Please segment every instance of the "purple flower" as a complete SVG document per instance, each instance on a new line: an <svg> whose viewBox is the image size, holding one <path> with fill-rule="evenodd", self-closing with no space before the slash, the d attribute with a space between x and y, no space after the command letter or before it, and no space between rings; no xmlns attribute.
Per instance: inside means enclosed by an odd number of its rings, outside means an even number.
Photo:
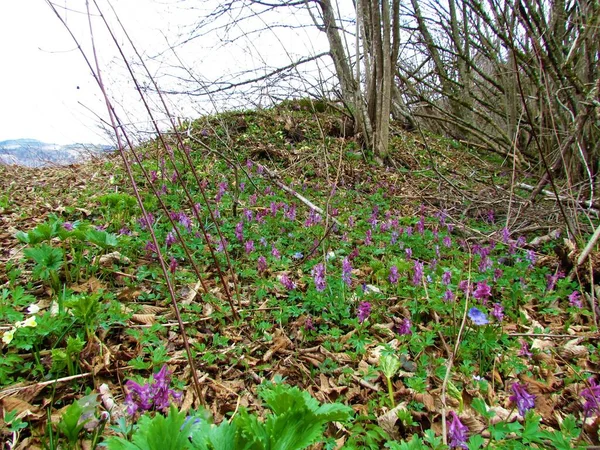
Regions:
<svg viewBox="0 0 600 450"><path fill-rule="evenodd" d="M451 289L447 289L444 294L443 299L446 301L453 301L454 299L454 294Z"/></svg>
<svg viewBox="0 0 600 450"><path fill-rule="evenodd" d="M371 312L371 304L368 302L361 302L358 307L357 317L360 323L363 323L369 316Z"/></svg>
<svg viewBox="0 0 600 450"><path fill-rule="evenodd" d="M520 349L518 353L519 356L524 356L529 358L533 356L533 355L529 349L528 344L525 340L522 340L520 341L521 345Z"/></svg>
<svg viewBox="0 0 600 450"><path fill-rule="evenodd" d="M190 219L185 213L181 212L178 219L179 223L187 229L187 231L191 231L192 227L192 223Z"/></svg>
<svg viewBox="0 0 600 450"><path fill-rule="evenodd" d="M495 215L493 210L489 210L487 213L486 218L487 222L490 223L494 223L495 219Z"/></svg>
<svg viewBox="0 0 600 450"><path fill-rule="evenodd" d="M502 239L505 244L509 242L510 237L510 233L508 229L508 228L504 227L502 231Z"/></svg>
<svg viewBox="0 0 600 450"><path fill-rule="evenodd" d="M493 261L489 258L487 256L483 257L482 257L478 266L478 269L480 273L482 273L486 271L492 267L493 265Z"/></svg>
<svg viewBox="0 0 600 450"><path fill-rule="evenodd" d="M414 263L414 267L413 280L412 278L413 285L418 286L421 284L423 278L424 264L419 261L415 260Z"/></svg>
<svg viewBox="0 0 600 450"><path fill-rule="evenodd" d="M351 280L352 270L352 266L350 261L348 257L345 257L342 262L342 279L345 284L349 287L350 287L352 282Z"/></svg>
<svg viewBox="0 0 600 450"><path fill-rule="evenodd" d="M465 296L472 290L472 286L470 284L468 280L461 280L459 283L458 288L464 292Z"/></svg>
<svg viewBox="0 0 600 450"><path fill-rule="evenodd" d="M477 287L473 295L476 299L480 300L485 304L490 296L491 294L491 288L488 284L487 286L487 281L482 281L484 282L479 282L477 283Z"/></svg>
<svg viewBox="0 0 600 450"><path fill-rule="evenodd" d="M270 212L273 217L275 217L277 214L279 207L279 203L275 202L271 202L270 205Z"/></svg>
<svg viewBox="0 0 600 450"><path fill-rule="evenodd" d="M412 250L410 247L405 249L405 253L407 258L410 259L412 258Z"/></svg>
<svg viewBox="0 0 600 450"><path fill-rule="evenodd" d="M597 384L593 378L589 378L588 381L590 386L582 390L580 394L585 400L583 407L585 418L590 417L592 413L600 413L600 385Z"/></svg>
<svg viewBox="0 0 600 450"><path fill-rule="evenodd" d="M322 220L321 216L314 210L312 208L309 213L309 215L304 224L305 227L311 227L321 222Z"/></svg>
<svg viewBox="0 0 600 450"><path fill-rule="evenodd" d="M445 285L449 285L451 281L451 277L452 275L450 271L445 271L443 275L442 276L442 283Z"/></svg>
<svg viewBox="0 0 600 450"><path fill-rule="evenodd" d="M256 205L257 199L257 194L252 194L249 198L249 205L252 206Z"/></svg>
<svg viewBox="0 0 600 450"><path fill-rule="evenodd" d="M169 247L176 243L177 239L177 238L174 231L172 229L167 235L165 239L165 243L167 247Z"/></svg>
<svg viewBox="0 0 600 450"><path fill-rule="evenodd" d="M146 245L145 246L145 251L150 254L155 253L156 253L157 255L158 251L156 247L152 241L147 241Z"/></svg>
<svg viewBox="0 0 600 450"><path fill-rule="evenodd" d="M348 226L349 228L353 228L355 225L355 218L352 216L351 215L348 219Z"/></svg>
<svg viewBox="0 0 600 450"><path fill-rule="evenodd" d="M70 222L64 222L62 225L63 228L67 231L72 231L74 228L73 224Z"/></svg>
<svg viewBox="0 0 600 450"><path fill-rule="evenodd" d="M127 391L125 402L128 414L133 415L139 412L154 410L164 412L168 409L171 399L178 403L182 399L182 394L169 388L171 380L170 376L171 372L168 371L165 364L159 372L153 375L153 381L141 385L129 379L125 384Z"/></svg>
<svg viewBox="0 0 600 450"><path fill-rule="evenodd" d="M320 292L325 290L326 285L325 276L325 267L323 263L320 263L314 266L312 270L312 274L314 281L316 289Z"/></svg>
<svg viewBox="0 0 600 450"><path fill-rule="evenodd" d="M573 306L577 308L582 308L582 302L580 296L580 292L578 291L573 291L568 297L571 306Z"/></svg>
<svg viewBox="0 0 600 450"><path fill-rule="evenodd" d="M449 448L462 448L466 449L468 448L466 443L467 437L468 428L462 424L457 414L453 411L450 412L451 418L448 428L448 432Z"/></svg>
<svg viewBox="0 0 600 450"><path fill-rule="evenodd" d="M145 216L140 217L138 221L139 224L141 228L145 230L145 229L150 228L153 224L155 220L155 219L152 213L147 212Z"/></svg>
<svg viewBox="0 0 600 450"><path fill-rule="evenodd" d="M485 325L489 323L489 321L486 315L476 307L473 307L469 309L468 313L468 317L472 320L475 325L479 325L480 326Z"/></svg>
<svg viewBox="0 0 600 450"><path fill-rule="evenodd" d="M241 221L237 223L235 229L235 235L238 240L238 241L242 242L243 240L243 222Z"/></svg>
<svg viewBox="0 0 600 450"><path fill-rule="evenodd" d="M218 252L224 252L228 244L227 240L224 237L223 239L219 239L219 241L217 249Z"/></svg>
<svg viewBox="0 0 600 450"><path fill-rule="evenodd" d="M491 315L495 317L498 322L502 322L504 315L504 307L499 303L494 303Z"/></svg>
<svg viewBox="0 0 600 450"><path fill-rule="evenodd" d="M279 279L280 283L288 290L293 290L296 288L296 284L285 274L280 274Z"/></svg>
<svg viewBox="0 0 600 450"><path fill-rule="evenodd" d="M526 255L526 257L530 263L531 267L532 265L532 268L536 261L536 255L534 251L532 250L527 250Z"/></svg>
<svg viewBox="0 0 600 450"><path fill-rule="evenodd" d="M556 286L557 281L560 279L564 278L564 273L560 271L553 275L548 275L546 276L547 280L547 289L548 291L552 291Z"/></svg>
<svg viewBox="0 0 600 450"><path fill-rule="evenodd" d="M281 255L279 251L275 246L276 245L272 245L271 255L276 259L280 259L281 257Z"/></svg>
<svg viewBox="0 0 600 450"><path fill-rule="evenodd" d="M254 250L254 242L253 240L249 240L245 242L245 250L246 254L249 254L253 252Z"/></svg>
<svg viewBox="0 0 600 450"><path fill-rule="evenodd" d="M153 170L151 171L150 172L150 182L153 183L157 180L158 176L158 175L157 171Z"/></svg>
<svg viewBox="0 0 600 450"><path fill-rule="evenodd" d="M248 222L251 222L253 218L253 213L250 209L246 208L243 210L243 214L245 218Z"/></svg>
<svg viewBox="0 0 600 450"><path fill-rule="evenodd" d="M364 245L371 245L372 241L372 231L371 229L367 229L365 236L364 243Z"/></svg>
<svg viewBox="0 0 600 450"><path fill-rule="evenodd" d="M503 270L498 268L494 270L494 274L493 278L494 282L496 282L501 278L503 274Z"/></svg>
<svg viewBox="0 0 600 450"><path fill-rule="evenodd" d="M388 279L390 282L390 283L394 284L398 283L399 279L399 274L397 266L393 265L390 269L390 273Z"/></svg>
<svg viewBox="0 0 600 450"><path fill-rule="evenodd" d="M172 256L170 256L169 271L174 274L178 266L177 260Z"/></svg>
<svg viewBox="0 0 600 450"><path fill-rule="evenodd" d="M399 236L399 233L396 231L392 231L390 239L390 244L392 245L396 244L397 240Z"/></svg>
<svg viewBox="0 0 600 450"><path fill-rule="evenodd" d="M515 403L517 406L518 411L521 416L525 416L527 411L535 406L535 395L528 393L525 386L517 382L515 382L512 386L513 395L509 397L509 400Z"/></svg>
<svg viewBox="0 0 600 450"><path fill-rule="evenodd" d="M227 182L220 182L218 186L218 191L216 195L215 196L215 200L217 203L220 202L220 201L227 190Z"/></svg>
<svg viewBox="0 0 600 450"><path fill-rule="evenodd" d="M132 233L130 229L126 227L122 227L118 232L119 235L131 235Z"/></svg>
<svg viewBox="0 0 600 450"><path fill-rule="evenodd" d="M396 328L397 333L401 335L410 335L412 334L411 327L412 326L411 322L409 318L404 318L400 325Z"/></svg>
<svg viewBox="0 0 600 450"><path fill-rule="evenodd" d="M296 219L296 208L295 204L291 204L291 205L284 207L284 214L285 216L288 220L293 221Z"/></svg>
<svg viewBox="0 0 600 450"><path fill-rule="evenodd" d="M378 221L377 218L377 212L374 212L367 221L371 226L372 229L375 229Z"/></svg>
<svg viewBox="0 0 600 450"><path fill-rule="evenodd" d="M312 319L311 317L307 317L305 321L304 327L306 331L307 330L311 331L315 330L314 324Z"/></svg>
<svg viewBox="0 0 600 450"><path fill-rule="evenodd" d="M266 271L267 267L267 263L266 258L262 255L258 257L257 264L257 269L259 273L262 273Z"/></svg>
<svg viewBox="0 0 600 450"><path fill-rule="evenodd" d="M422 215L419 221L416 226L416 229L417 233L421 234L424 232L425 220L425 219Z"/></svg>

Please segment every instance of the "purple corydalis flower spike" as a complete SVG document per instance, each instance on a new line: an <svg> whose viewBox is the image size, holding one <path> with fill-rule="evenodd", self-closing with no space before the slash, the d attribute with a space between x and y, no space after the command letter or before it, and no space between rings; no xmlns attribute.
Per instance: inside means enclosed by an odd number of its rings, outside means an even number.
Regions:
<svg viewBox="0 0 600 450"><path fill-rule="evenodd" d="M357 317L360 323L363 323L369 316L371 312L371 304L368 302L361 302L358 307Z"/></svg>
<svg viewBox="0 0 600 450"><path fill-rule="evenodd" d="M521 416L525 416L526 412L530 409L534 408L535 404L535 395L528 393L525 386L517 382L515 382L512 386L513 395L509 397L509 400L515 403L517 406L518 411Z"/></svg>
<svg viewBox="0 0 600 450"><path fill-rule="evenodd" d="M267 263L266 258L262 255L258 257L257 264L257 269L259 273L262 273L266 271L267 269Z"/></svg>
<svg viewBox="0 0 600 450"><path fill-rule="evenodd" d="M488 284L487 286L487 281L482 281L484 282L479 282L477 283L477 287L473 294L473 297L477 299L482 301L485 304L490 296L491 296L491 288Z"/></svg>
<svg viewBox="0 0 600 450"><path fill-rule="evenodd" d="M600 413L600 385L597 384L593 378L588 378L589 386L581 391L580 395L584 398L585 402L583 406L584 413L586 418L590 417L592 413Z"/></svg>
<svg viewBox="0 0 600 450"><path fill-rule="evenodd" d="M312 270L312 274L314 281L316 289L320 292L325 290L326 285L325 276L325 267L323 263L320 263L314 266Z"/></svg>
<svg viewBox="0 0 600 450"><path fill-rule="evenodd" d="M451 416L451 420L448 427L448 436L449 444L448 442L450 448L462 448L466 449L468 448L466 443L467 439L467 435L468 429L465 425L463 425L458 416L454 411L449 412Z"/></svg>
<svg viewBox="0 0 600 450"><path fill-rule="evenodd" d="M423 278L424 264L419 261L415 260L414 263L414 267L413 280L412 278L413 285L418 286L421 284Z"/></svg>
<svg viewBox="0 0 600 450"><path fill-rule="evenodd" d="M288 290L293 290L296 288L296 284L285 274L283 274L279 276L279 280L284 287Z"/></svg>
<svg viewBox="0 0 600 450"><path fill-rule="evenodd" d="M398 334L403 335L410 335L412 334L411 327L412 326L411 322L409 318L405 318L397 328L396 330Z"/></svg>
<svg viewBox="0 0 600 450"><path fill-rule="evenodd" d="M579 291L573 291L568 297L571 306L573 306L577 308L582 308L582 302L580 296L581 295Z"/></svg>
<svg viewBox="0 0 600 450"><path fill-rule="evenodd" d="M349 258L345 257L342 262L342 279L345 284L349 287L350 287L352 283L351 279L352 271L352 266Z"/></svg>
<svg viewBox="0 0 600 450"><path fill-rule="evenodd" d="M524 356L529 358L533 356L533 355L529 349L528 343L524 340L522 340L520 341L521 345L520 349L518 353L519 356Z"/></svg>
<svg viewBox="0 0 600 450"><path fill-rule="evenodd" d="M398 283L399 279L399 272L397 266L394 265L390 267L390 273L388 279L390 282L390 283L394 284Z"/></svg>
<svg viewBox="0 0 600 450"><path fill-rule="evenodd" d="M443 275L442 276L442 283L445 285L449 285L451 281L451 277L452 275L450 271L445 271Z"/></svg>

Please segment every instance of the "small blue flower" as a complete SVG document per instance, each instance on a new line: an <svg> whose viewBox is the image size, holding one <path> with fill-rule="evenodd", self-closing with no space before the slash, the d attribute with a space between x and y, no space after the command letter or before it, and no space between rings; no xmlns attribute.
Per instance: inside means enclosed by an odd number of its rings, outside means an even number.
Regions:
<svg viewBox="0 0 600 450"><path fill-rule="evenodd" d="M484 313L474 306L473 308L469 309L468 314L469 318L472 320L475 325L485 325L489 323L489 321L485 313Z"/></svg>

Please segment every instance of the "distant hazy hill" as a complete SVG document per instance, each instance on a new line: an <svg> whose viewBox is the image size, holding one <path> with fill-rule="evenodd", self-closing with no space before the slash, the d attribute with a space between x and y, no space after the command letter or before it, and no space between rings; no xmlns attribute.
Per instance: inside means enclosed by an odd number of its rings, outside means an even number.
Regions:
<svg viewBox="0 0 600 450"><path fill-rule="evenodd" d="M39 167L58 164L63 165L80 162L92 156L113 151L113 147L106 145L84 144L71 144L67 145L51 144L46 143L33 139L16 139L10 140L0 141L0 164L13 165L21 165L31 167Z"/></svg>

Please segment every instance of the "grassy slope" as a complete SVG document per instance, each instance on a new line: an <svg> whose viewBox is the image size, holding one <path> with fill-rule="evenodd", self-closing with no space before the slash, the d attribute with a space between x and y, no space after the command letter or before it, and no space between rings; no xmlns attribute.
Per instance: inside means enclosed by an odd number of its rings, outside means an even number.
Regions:
<svg viewBox="0 0 600 450"><path fill-rule="evenodd" d="M235 300L242 320L234 321L213 261L193 219L191 232L179 225L209 292L204 293L179 244L163 248L167 259L179 262L173 279L202 382L203 402L218 422L241 405L262 412L255 398L257 384L278 375L305 389L322 402L341 401L354 407L357 419L328 434L360 448L379 448L386 439L407 439L428 429L441 433L441 396L448 360L462 326L461 342L447 381L459 391L464 408L449 394L446 408L459 412L472 433L486 435L489 423L472 407L474 398L486 401L502 420L516 414L509 400L511 384L520 379L537 398L536 407L544 428L555 429L568 413L581 422L579 392L586 386L584 380L597 369L597 351L589 308L571 307L567 296L579 288L575 282L560 278L551 291L546 283L558 270L556 257L545 256L550 246L531 248L516 240L524 233L526 240L560 227L551 202L524 209L526 194L518 191L510 198L510 167L465 149L456 143L397 131L392 140L394 166L386 169L373 166L354 141L337 136L340 118L331 112L311 113L306 103L290 103L272 110L229 114L197 120L190 128L187 143L229 246L240 294ZM31 424L21 435L32 446L44 441L46 409L58 417L57 411L104 382L121 405L125 378L141 380L168 362L179 389L186 389L185 406L200 405L193 398L189 369L155 254L148 248L149 232L142 227L119 157L110 160L51 170L0 168L1 242L2 330L27 317L26 307L33 302L39 306L37 328L18 327L10 344L1 344L5 360L0 369L4 410L31 411L23 417ZM47 244L65 253L55 284L41 275L23 253L26 246L14 239L15 232L48 223L74 222L77 230L99 226L114 234L127 229L115 246L58 230ZM141 149L147 171L158 171L156 185L170 210L193 216L168 163L161 172L163 153L154 142ZM379 368L379 355L390 351L402 357L403 365L393 380L395 401L408 411L398 421L376 421L391 406ZM259 164L276 172L278 180L333 214L311 225L310 209L259 173ZM136 170L146 206L156 217L154 228L162 245L172 227ZM460 281L491 286L490 296L478 301L459 287ZM478 326L464 316L466 301L488 314L490 325ZM81 373L88 374L74 382L16 390L21 386ZM318 292L311 274L318 262L326 266L326 289ZM197 202L201 198L191 173L180 166L183 180ZM63 306L93 305L80 313L53 312L53 299ZM341 282L343 258L351 257L351 286ZM372 312L363 323L357 319L359 305L369 302ZM204 206L200 215L214 241L217 235ZM424 264L424 280L414 284L415 261ZM100 261L100 256L115 251L128 259ZM397 333L405 318L411 321L411 335ZM505 308L502 321L491 316L495 303ZM510 203L510 240L502 238ZM297 286L288 291L279 280L286 274ZM225 159L236 161L245 169L236 175ZM520 355L523 341L532 349L533 357ZM397 267L399 282L389 282L391 267ZM236 237L236 224L242 222L242 241ZM266 258L266 270L258 270L260 256ZM588 429L585 438L594 441L594 428ZM448 289L456 299L443 301ZM526 181L526 172L516 176ZM333 226L333 217L343 225Z"/></svg>

